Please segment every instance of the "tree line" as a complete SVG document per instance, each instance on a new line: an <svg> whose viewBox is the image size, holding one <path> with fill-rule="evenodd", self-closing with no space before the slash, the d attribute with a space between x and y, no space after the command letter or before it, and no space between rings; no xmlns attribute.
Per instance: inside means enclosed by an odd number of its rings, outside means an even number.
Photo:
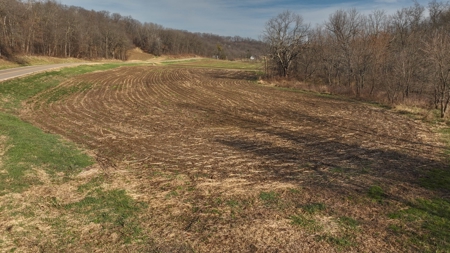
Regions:
<svg viewBox="0 0 450 253"><path fill-rule="evenodd" d="M450 99L450 4L433 1L426 8L417 3L410 7L399 10L394 15L387 15L383 10L376 10L367 15L360 13L354 9L335 11L324 24L312 28L303 21L302 17L295 13L286 11L271 19L266 24L262 39L268 46L268 70L270 75L294 78L314 84L325 85L334 92L351 93L359 97L363 96L393 104L413 101L423 106L439 109L442 118L446 114Z"/></svg>
<svg viewBox="0 0 450 253"><path fill-rule="evenodd" d="M186 31L166 28L160 25L152 23L143 23L131 17L105 11L99 11L87 10L80 7L62 5L53 0L47 0L43 1L35 0L22 1L18 0L0 0L0 57L11 58L17 55L40 55L56 57L93 58L119 59L125 60L127 56L127 51L135 47L139 47L145 52L159 56L163 54L192 54L211 57L218 56L218 47L222 48L222 57L229 59L246 57L250 51L255 55L259 55L263 48L263 43L254 39L237 37L225 37L211 34L193 33Z"/></svg>

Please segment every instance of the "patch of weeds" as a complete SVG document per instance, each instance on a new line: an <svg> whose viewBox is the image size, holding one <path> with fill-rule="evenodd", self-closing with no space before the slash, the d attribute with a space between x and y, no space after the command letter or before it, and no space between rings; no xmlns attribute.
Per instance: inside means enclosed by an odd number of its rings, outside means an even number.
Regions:
<svg viewBox="0 0 450 253"><path fill-rule="evenodd" d="M322 236L318 239L320 240L324 240L333 245L337 246L339 250L344 250L344 249L355 245L355 243L349 238L345 236L341 237L326 235L327 236Z"/></svg>
<svg viewBox="0 0 450 253"><path fill-rule="evenodd" d="M274 192L275 191L271 191L269 192L262 192L259 194L259 198L263 201L266 206L272 206L276 205L279 201L279 197L278 193Z"/></svg>
<svg viewBox="0 0 450 253"><path fill-rule="evenodd" d="M186 191L191 192L196 190L196 187L193 185L188 185L188 188L187 186Z"/></svg>
<svg viewBox="0 0 450 253"><path fill-rule="evenodd" d="M226 204L231 207L233 208L237 207L241 206L240 205L239 201L232 199L231 199L227 201Z"/></svg>
<svg viewBox="0 0 450 253"><path fill-rule="evenodd" d="M229 199L224 202L226 206L229 206L230 218L234 219L240 216L243 212L246 209L250 206L254 205L254 203L255 203L253 199Z"/></svg>
<svg viewBox="0 0 450 253"><path fill-rule="evenodd" d="M409 208L390 214L389 217L395 219L399 219L401 222L401 226L390 227L394 232L408 235L410 242L423 252L450 252L450 202L446 200L440 199L429 200L425 199L417 199L417 200L409 204ZM409 229L402 229L403 226Z"/></svg>
<svg viewBox="0 0 450 253"><path fill-rule="evenodd" d="M220 216L222 215L222 212L219 210L214 208L215 209L211 209L209 212L209 213L214 214L216 214Z"/></svg>
<svg viewBox="0 0 450 253"><path fill-rule="evenodd" d="M256 202L254 198L247 198L245 199L244 199L240 201L241 205L244 209L251 206L254 206Z"/></svg>
<svg viewBox="0 0 450 253"><path fill-rule="evenodd" d="M400 234L403 230L400 226L393 224L392 224L388 226L388 229L395 234Z"/></svg>
<svg viewBox="0 0 450 253"><path fill-rule="evenodd" d="M214 206L220 206L223 202L223 200L219 197L218 197L213 200Z"/></svg>
<svg viewBox="0 0 450 253"><path fill-rule="evenodd" d="M293 225L301 226L302 227L311 232L317 232L322 230L322 226L316 221L313 219L309 219L303 215L299 214L301 215L296 215L290 216L290 220L291 220Z"/></svg>
<svg viewBox="0 0 450 253"><path fill-rule="evenodd" d="M289 192L293 194L300 194L301 193L301 189L293 188L289 188Z"/></svg>
<svg viewBox="0 0 450 253"><path fill-rule="evenodd" d="M312 214L322 211L324 211L326 208L325 204L321 203L312 203L302 206L302 209L307 212L307 213Z"/></svg>
<svg viewBox="0 0 450 253"><path fill-rule="evenodd" d="M48 134L28 123L22 121L16 117L4 113L0 113L0 135L7 136L6 147L6 151L2 159L3 167L8 173L0 173L0 195L10 192L20 192L33 185L41 184L36 177L30 177L25 175L35 167L40 168L44 168L48 174L52 175L58 172L62 172L66 175L71 175L78 172L81 168L85 168L93 163L91 158L76 148L73 144L63 141L55 135Z"/></svg>
<svg viewBox="0 0 450 253"><path fill-rule="evenodd" d="M168 199L173 197L177 197L179 195L177 191L175 190L174 190L170 191L170 192L166 194L165 198Z"/></svg>
<svg viewBox="0 0 450 253"><path fill-rule="evenodd" d="M446 193L450 193L450 168L443 168L441 169L434 169L426 172L420 180L420 186L433 190L445 191ZM442 135L442 139L446 142L446 147L445 151L447 162L450 162L450 128L445 128L440 131Z"/></svg>
<svg viewBox="0 0 450 253"><path fill-rule="evenodd" d="M359 222L351 217L343 216L338 219L338 221L339 223L346 228L351 229L357 229L358 225L359 227Z"/></svg>
<svg viewBox="0 0 450 253"><path fill-rule="evenodd" d="M421 186L433 190L437 190L450 191L450 171L449 169L445 169L439 170L440 169L435 169L426 173L426 174L420 181Z"/></svg>
<svg viewBox="0 0 450 253"><path fill-rule="evenodd" d="M139 221L135 219L131 220L133 221L124 222L122 225L121 232L123 241L125 244L129 244L138 239L142 239L141 236L143 231L141 227L140 226Z"/></svg>
<svg viewBox="0 0 450 253"><path fill-rule="evenodd" d="M88 215L91 219L91 221L96 223L111 222L120 225L121 222L137 213L142 207L141 203L136 203L132 198L127 195L124 190L119 190L103 191L99 189L92 194L94 196L87 196L78 202L65 205L64 208L82 214Z"/></svg>
<svg viewBox="0 0 450 253"><path fill-rule="evenodd" d="M335 168L331 168L330 171L331 173L340 174L344 174L352 176L362 174L369 174L370 172L370 168L364 167L360 169L356 169L345 167L333 167Z"/></svg>
<svg viewBox="0 0 450 253"><path fill-rule="evenodd" d="M363 167L360 172L360 174L369 174L371 171L371 169L366 167Z"/></svg>
<svg viewBox="0 0 450 253"><path fill-rule="evenodd" d="M350 169L349 168L339 167L335 167L331 169L330 172L335 173L346 173L350 171Z"/></svg>
<svg viewBox="0 0 450 253"><path fill-rule="evenodd" d="M408 110L401 109L397 109L396 112L401 115L404 115L410 118L418 120L416 119L421 119L424 117L417 112L412 111Z"/></svg>
<svg viewBox="0 0 450 253"><path fill-rule="evenodd" d="M211 176L209 174L201 172L197 172L193 174L193 178L196 180L204 178L211 178Z"/></svg>
<svg viewBox="0 0 450 253"><path fill-rule="evenodd" d="M54 218L44 218L43 220L45 223L50 225L53 229L57 238L51 245L46 245L46 248L54 251L63 252L67 245L75 242L78 238L77 234L73 232L69 223L65 218L61 217L56 217ZM47 237L39 236L40 241L44 244L50 243L48 241L46 242Z"/></svg>
<svg viewBox="0 0 450 253"><path fill-rule="evenodd" d="M389 105L378 102L372 101L364 101L361 103L365 104L370 105L374 107L384 109L389 110L393 109L393 107Z"/></svg>
<svg viewBox="0 0 450 253"><path fill-rule="evenodd" d="M163 172L156 170L154 171L152 171L148 173L148 179L152 179L164 176ZM151 166L150 169L152 169Z"/></svg>
<svg viewBox="0 0 450 253"><path fill-rule="evenodd" d="M26 208L24 209L19 211L15 211L11 213L11 216L20 216L26 218L31 218L36 216L36 214L32 208Z"/></svg>
<svg viewBox="0 0 450 253"><path fill-rule="evenodd" d="M124 243L130 243L134 240L141 239L142 232L137 215L140 210L146 206L142 203L136 202L126 194L124 190L115 190L105 191L98 189L78 202L65 205L62 207L77 214L87 216L86 223L94 222L102 225L105 231L109 233L117 232Z"/></svg>
<svg viewBox="0 0 450 253"><path fill-rule="evenodd" d="M163 191L167 191L171 189L172 187L173 186L169 183L166 183L162 185L158 188Z"/></svg>
<svg viewBox="0 0 450 253"><path fill-rule="evenodd" d="M89 192L94 189L98 188L105 182L105 178L103 176L99 176L99 177L92 178L90 181L85 184L79 185L77 189L78 192L82 193Z"/></svg>
<svg viewBox="0 0 450 253"><path fill-rule="evenodd" d="M450 128L443 128L445 129L441 129L440 132L442 134L442 138L444 142L445 142L447 147L446 146L445 153L448 161L450 161Z"/></svg>
<svg viewBox="0 0 450 253"><path fill-rule="evenodd" d="M379 186L375 185L369 188L367 193L369 197L378 202L381 202L386 196L383 189Z"/></svg>
<svg viewBox="0 0 450 253"><path fill-rule="evenodd" d="M448 144L450 145L450 128L443 128L445 129L441 129L440 131L443 136L443 138L447 143Z"/></svg>

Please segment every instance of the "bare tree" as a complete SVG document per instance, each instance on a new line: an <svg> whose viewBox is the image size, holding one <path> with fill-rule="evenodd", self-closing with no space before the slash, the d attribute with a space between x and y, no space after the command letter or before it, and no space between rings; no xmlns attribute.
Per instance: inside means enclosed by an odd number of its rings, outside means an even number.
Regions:
<svg viewBox="0 0 450 253"><path fill-rule="evenodd" d="M427 43L424 50L426 53L427 59L429 63L429 67L432 73L430 77L431 81L434 85L434 91L435 101L440 110L440 115L443 119L447 111L450 100L450 35L444 28L436 30L431 37L431 41Z"/></svg>
<svg viewBox="0 0 450 253"><path fill-rule="evenodd" d="M390 34L386 32L388 26L387 17L384 11L379 10L375 10L373 13L369 14L367 22L369 32L370 36L370 44L372 55L372 64L369 73L368 81L370 86L369 94L373 96L377 88L379 90L385 82L385 77L386 79L390 68L389 62L389 58L387 52L391 36Z"/></svg>
<svg viewBox="0 0 450 253"><path fill-rule="evenodd" d="M421 23L423 16L424 8L416 3L415 6L399 10L392 18L392 25L393 29L391 32L394 36L394 37L390 46L390 54L392 58L396 63L394 64L395 68L396 83L401 91L404 99L409 97L411 91L416 89L419 85L420 72L423 58L420 51L422 35Z"/></svg>
<svg viewBox="0 0 450 253"><path fill-rule="evenodd" d="M365 20L355 9L348 10L350 11L339 10L332 14L325 26L330 31L334 38L334 51L338 56L342 65L347 82L347 85L356 84L356 92L359 96L361 88L363 88L365 80L365 74L367 70L367 65L370 58L370 54L367 49L366 38L364 38L365 33L363 27Z"/></svg>
<svg viewBox="0 0 450 253"><path fill-rule="evenodd" d="M269 20L266 24L262 37L263 41L269 46L269 56L276 65L280 76L287 77L293 62L302 51L304 45L307 41L307 33L309 29L309 25L305 25L301 16L289 11L284 11L284 12Z"/></svg>

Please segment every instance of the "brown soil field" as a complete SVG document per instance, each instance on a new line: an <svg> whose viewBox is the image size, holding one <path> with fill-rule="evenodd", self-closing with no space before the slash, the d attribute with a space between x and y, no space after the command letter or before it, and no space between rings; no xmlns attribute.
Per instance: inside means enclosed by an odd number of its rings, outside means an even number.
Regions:
<svg viewBox="0 0 450 253"><path fill-rule="evenodd" d="M49 132L57 133L91 151L99 164L81 173L86 176L102 173L108 176L107 188L124 190L136 200L148 204L139 217L143 233L152 240L153 249L137 246L140 251L173 252L393 252L415 251L415 247L406 245L404 235L395 233L390 229L397 221L388 217L389 213L405 208L410 201L419 198L432 198L436 193L419 186L420 181L429 170L445 167L443 159L444 145L438 141L439 136L427 125L383 108L354 101L264 86L257 83L257 78L253 72L169 66L130 66L78 76L29 100L24 107L21 117ZM111 234L101 238L108 247L105 251L122 251ZM376 201L367 194L374 185L383 188L382 201ZM357 221L357 229L342 225L345 218ZM90 225L92 233L100 233L101 228Z"/></svg>

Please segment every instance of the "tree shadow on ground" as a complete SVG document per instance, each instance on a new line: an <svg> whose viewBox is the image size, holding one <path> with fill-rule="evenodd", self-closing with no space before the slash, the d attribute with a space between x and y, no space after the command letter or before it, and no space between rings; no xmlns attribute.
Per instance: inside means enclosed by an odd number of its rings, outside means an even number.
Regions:
<svg viewBox="0 0 450 253"><path fill-rule="evenodd" d="M250 81L254 81L258 80L258 76L255 73L255 71L228 71L213 69L212 69L205 72L204 75L214 79L232 79L241 81L244 80Z"/></svg>
<svg viewBox="0 0 450 253"><path fill-rule="evenodd" d="M448 168L447 164L441 160L436 160L423 153L440 147L406 136L400 136L393 134L372 132L351 124L337 125L330 121L325 117L317 117L287 110L279 110L275 112L267 113L249 110L242 110L237 113L232 113L226 110L219 111L191 104L179 104L184 108L209 112L209 121L225 126L242 129L243 134L231 134L212 139L213 141L244 153L250 154L254 160L260 160L258 167L265 173L253 174L247 179L257 181L272 180L276 181L298 183L316 188L325 187L336 192L364 191L373 185L397 186L406 184L411 185L422 186L421 181L431 170ZM301 127L311 127L305 131L303 128L297 129L276 124L283 121L295 122ZM448 189L434 189L441 195L448 195ZM246 117L241 115L250 115L261 116L264 120ZM225 178L229 172L225 168L220 174ZM388 196L393 199L402 200L403 196ZM276 115L277 119L271 122L270 115ZM365 144L365 142L377 142L377 145ZM344 136L348 134L354 134L351 138ZM289 144L279 145L280 141Z"/></svg>

